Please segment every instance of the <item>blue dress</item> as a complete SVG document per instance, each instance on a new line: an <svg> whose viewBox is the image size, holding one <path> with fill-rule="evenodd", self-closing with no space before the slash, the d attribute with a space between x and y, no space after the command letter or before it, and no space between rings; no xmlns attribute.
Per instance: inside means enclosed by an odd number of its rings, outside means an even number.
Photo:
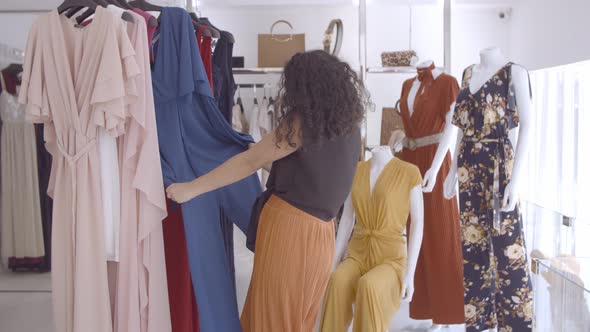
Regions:
<svg viewBox="0 0 590 332"><path fill-rule="evenodd" d="M160 17L159 35L155 37L154 52L155 60L152 70L152 78L162 169L166 186L176 182L186 182L209 172L231 157L246 150L252 138L234 131L219 111L211 90L199 53L191 18L184 9L164 7ZM199 311L200 329L204 332L222 331L226 332L241 331L237 306L233 270L233 254L230 243L232 228L227 226L230 222L236 224L243 232L247 230L253 203L261 192L261 186L255 174L242 181L198 197L181 205L185 230L190 269Z"/></svg>

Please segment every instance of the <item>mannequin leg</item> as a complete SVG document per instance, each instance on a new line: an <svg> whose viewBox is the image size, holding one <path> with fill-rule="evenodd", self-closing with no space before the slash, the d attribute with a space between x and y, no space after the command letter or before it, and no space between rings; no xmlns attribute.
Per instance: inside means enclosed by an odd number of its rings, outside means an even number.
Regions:
<svg viewBox="0 0 590 332"><path fill-rule="evenodd" d="M478 332L494 328L497 324L494 296L495 288L494 284L495 274L495 262L490 259L491 241L490 227L486 218L478 218L479 220L477 224L461 220L464 264L464 274L466 330L468 332ZM462 214L462 218L470 218L466 214Z"/></svg>
<svg viewBox="0 0 590 332"><path fill-rule="evenodd" d="M496 309L498 317L499 329L505 328L509 330L523 332L532 331L532 288L522 225L517 207L515 211L503 215L504 224L501 232L493 230L493 248L497 263L496 282Z"/></svg>
<svg viewBox="0 0 590 332"><path fill-rule="evenodd" d="M339 265L331 277L326 293L323 310L320 331L325 332L343 332L347 331L352 319L352 307L355 297L357 284L361 276L361 271L358 263L351 259L347 259Z"/></svg>
<svg viewBox="0 0 590 332"><path fill-rule="evenodd" d="M361 277L358 283L358 288L356 296L353 329L354 332L379 332L386 331L389 326L394 313L399 309L401 300L401 279L398 274L398 271L388 264L383 264L373 268L367 273Z"/></svg>

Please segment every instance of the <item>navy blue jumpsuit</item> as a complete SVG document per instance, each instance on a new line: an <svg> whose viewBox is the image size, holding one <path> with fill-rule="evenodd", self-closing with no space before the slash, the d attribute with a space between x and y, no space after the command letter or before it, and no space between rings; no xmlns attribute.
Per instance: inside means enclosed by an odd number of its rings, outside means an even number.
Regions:
<svg viewBox="0 0 590 332"><path fill-rule="evenodd" d="M155 60L152 71L157 126L164 182L166 186L176 182L187 182L212 170L228 159L246 150L252 138L234 131L219 111L211 90L198 49L191 19L187 12L180 8L164 7L160 17L159 33L153 46ZM244 233L248 226L252 205L261 191L260 182L255 174L237 183L196 198L181 205L184 223L191 276L199 309L200 329L204 332L222 331L226 332L241 331L237 306L232 263L228 257L233 257L226 242L231 228L225 227L228 221L235 223Z"/></svg>

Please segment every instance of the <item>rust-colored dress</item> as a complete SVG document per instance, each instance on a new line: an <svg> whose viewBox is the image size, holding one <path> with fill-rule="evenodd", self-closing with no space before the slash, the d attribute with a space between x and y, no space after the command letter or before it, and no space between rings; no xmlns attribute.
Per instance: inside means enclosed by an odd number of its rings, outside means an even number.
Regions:
<svg viewBox="0 0 590 332"><path fill-rule="evenodd" d="M437 178L433 193L424 194L424 236L415 277L415 293L410 306L410 316L415 319L432 319L435 324L461 324L465 323L463 304L463 278L461 242L457 202L455 198L448 200L443 196L443 185L451 166L450 154L447 153ZM420 138L441 133L444 129L446 115L457 96L459 87L454 77L443 73L434 79L430 67L419 71L418 77L404 81L400 106L407 138ZM434 144L412 150L404 148L400 158L418 166L423 176L430 167L435 156L438 144ZM415 79L420 80L421 85L416 96L411 116L408 107L408 97Z"/></svg>

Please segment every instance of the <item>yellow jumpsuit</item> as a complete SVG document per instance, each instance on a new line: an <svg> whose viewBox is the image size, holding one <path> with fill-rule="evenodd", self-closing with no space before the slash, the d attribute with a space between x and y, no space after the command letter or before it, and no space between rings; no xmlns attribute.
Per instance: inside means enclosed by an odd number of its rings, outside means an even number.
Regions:
<svg viewBox="0 0 590 332"><path fill-rule="evenodd" d="M402 281L406 268L406 242L403 235L409 215L411 189L421 184L421 174L416 166L395 158L384 168L376 182L372 194L370 187L370 161L359 163L353 182L352 199L356 215L356 221L346 260L340 264L331 277L326 294L321 326L321 332L346 332L353 316L354 303L354 322L353 331L358 332L382 332L387 329L393 316L400 306Z"/></svg>

